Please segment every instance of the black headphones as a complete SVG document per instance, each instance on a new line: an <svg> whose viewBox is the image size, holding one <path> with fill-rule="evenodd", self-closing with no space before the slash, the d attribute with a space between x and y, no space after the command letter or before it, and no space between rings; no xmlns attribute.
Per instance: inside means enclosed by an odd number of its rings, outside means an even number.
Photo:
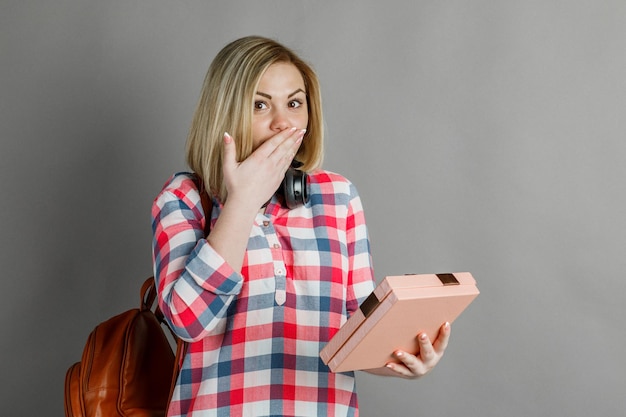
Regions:
<svg viewBox="0 0 626 417"><path fill-rule="evenodd" d="M298 169L303 164L295 159L292 163L290 168L288 169L282 182L279 191L283 196L286 204L289 209L293 209L307 203L309 199L308 180L308 175L304 172Z"/></svg>

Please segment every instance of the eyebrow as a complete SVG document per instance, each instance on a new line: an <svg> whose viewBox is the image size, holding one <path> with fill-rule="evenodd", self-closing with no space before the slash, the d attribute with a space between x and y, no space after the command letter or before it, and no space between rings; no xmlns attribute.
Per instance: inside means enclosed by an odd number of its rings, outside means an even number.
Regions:
<svg viewBox="0 0 626 417"><path fill-rule="evenodd" d="M303 90L299 88L287 96L290 98L300 92L304 93L306 96L306 92ZM271 100L272 98L272 96L266 93L261 92L257 91L256 94L267 98Z"/></svg>

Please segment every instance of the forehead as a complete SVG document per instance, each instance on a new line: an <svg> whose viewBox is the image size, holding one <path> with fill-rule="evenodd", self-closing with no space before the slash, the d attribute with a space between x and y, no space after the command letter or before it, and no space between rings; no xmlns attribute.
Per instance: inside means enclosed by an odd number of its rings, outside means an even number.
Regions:
<svg viewBox="0 0 626 417"><path fill-rule="evenodd" d="M263 73L259 81L258 90L266 92L271 89L277 92L290 89L289 93L290 93L299 88L304 90L305 83L301 73L297 67L294 64L285 62L278 62L270 65Z"/></svg>

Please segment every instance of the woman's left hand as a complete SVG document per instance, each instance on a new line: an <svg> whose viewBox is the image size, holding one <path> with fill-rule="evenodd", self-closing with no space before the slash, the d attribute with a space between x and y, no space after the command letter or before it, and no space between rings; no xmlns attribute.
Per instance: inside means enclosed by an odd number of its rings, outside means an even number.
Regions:
<svg viewBox="0 0 626 417"><path fill-rule="evenodd" d="M415 379L424 376L434 368L441 359L448 344L451 332L451 327L449 323L445 323L440 329L439 333L433 344L429 339L428 336L424 333L418 335L419 347L419 351L414 354L399 350L394 352L394 356L402 363L387 363L386 368L392 371L394 376L410 379Z"/></svg>

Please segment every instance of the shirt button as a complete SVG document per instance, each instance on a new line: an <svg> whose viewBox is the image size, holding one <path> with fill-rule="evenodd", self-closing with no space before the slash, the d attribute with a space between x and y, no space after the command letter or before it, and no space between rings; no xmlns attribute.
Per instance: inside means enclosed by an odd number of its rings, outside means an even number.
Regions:
<svg viewBox="0 0 626 417"><path fill-rule="evenodd" d="M286 299L286 291L284 290L277 290L275 294L275 300L278 305L282 305L285 303Z"/></svg>
<svg viewBox="0 0 626 417"><path fill-rule="evenodd" d="M273 244L273 248L276 249L280 248L280 245L278 243L274 243L276 244Z"/></svg>
<svg viewBox="0 0 626 417"><path fill-rule="evenodd" d="M279 276L282 276L286 273L281 269L276 269L275 274Z"/></svg>
<svg viewBox="0 0 626 417"><path fill-rule="evenodd" d="M264 227L268 227L270 223L269 221L263 221L263 225Z"/></svg>

